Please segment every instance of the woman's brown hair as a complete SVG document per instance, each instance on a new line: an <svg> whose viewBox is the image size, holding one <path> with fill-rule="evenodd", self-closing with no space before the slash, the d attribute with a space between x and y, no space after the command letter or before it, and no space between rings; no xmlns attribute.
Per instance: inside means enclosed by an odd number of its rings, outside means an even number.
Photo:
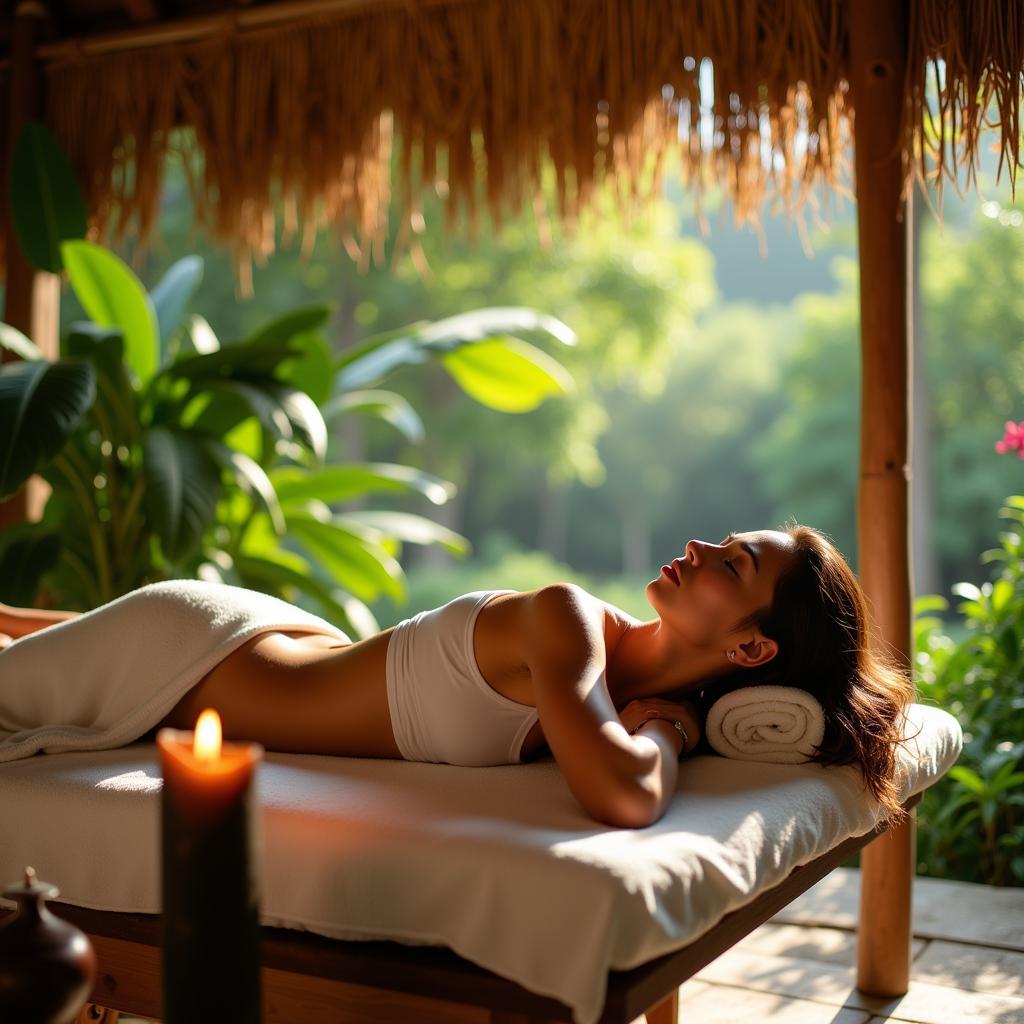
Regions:
<svg viewBox="0 0 1024 1024"><path fill-rule="evenodd" d="M911 675L884 650L869 617L867 602L859 580L829 538L817 529L788 520L781 528L795 543L794 557L777 579L771 606L759 609L736 624L736 630L756 627L778 643L778 652L770 662L751 668L732 669L709 680L700 697L704 712L726 692L748 686L773 684L797 687L810 692L822 705L825 721L824 737L810 760L825 765L858 764L866 787L884 809L892 828L906 818L900 799L896 745L905 741L905 710L917 697Z"/></svg>

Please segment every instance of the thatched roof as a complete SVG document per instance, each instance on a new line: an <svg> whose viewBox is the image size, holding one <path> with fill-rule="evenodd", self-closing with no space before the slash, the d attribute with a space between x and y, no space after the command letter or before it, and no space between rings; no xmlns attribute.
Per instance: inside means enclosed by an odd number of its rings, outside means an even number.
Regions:
<svg viewBox="0 0 1024 1024"><path fill-rule="evenodd" d="M665 153L676 148L688 186L719 185L733 201L737 221L756 224L766 197L797 211L817 185L850 186L849 115L853 114L845 77L847 3L830 0L335 0L244 5L189 19L185 0L160 0L161 18L146 0L64 0L64 12L105 12L104 32L84 35L73 17L56 23L56 36L39 50L45 77L45 119L66 149L85 184L94 229L123 235L136 215L140 239L149 239L157 216L161 174L170 128L192 123L200 152L186 155L198 170L190 181L198 221L236 252L243 289L249 289L250 256L260 262L274 249L275 202L282 199L286 241L300 230L308 247L320 226L335 225L362 266L392 258L383 247L391 189L402 199L399 247L413 246L422 223L418 197L426 186L448 195L447 221L465 207L474 233L482 205L497 221L538 199L542 161L549 156L558 177L557 215L571 224L605 176L613 176L623 201L661 185ZM1024 6L1015 0L906 0L908 23L903 139L907 173L949 174L957 161L975 166L979 130L991 100L999 103L1002 150L1013 177L1018 163L1019 99L1024 61ZM701 123L700 61L714 62L714 120ZM945 63L937 110L924 104L925 74L936 57ZM400 181L390 181L391 149L401 145ZM148 9L158 32L140 33Z"/></svg>

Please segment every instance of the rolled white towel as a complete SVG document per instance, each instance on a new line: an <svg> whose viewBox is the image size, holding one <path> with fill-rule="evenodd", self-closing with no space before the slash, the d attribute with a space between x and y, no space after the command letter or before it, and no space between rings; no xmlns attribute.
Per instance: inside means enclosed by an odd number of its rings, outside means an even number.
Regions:
<svg viewBox="0 0 1024 1024"><path fill-rule="evenodd" d="M709 743L716 752L725 757L742 760L777 763L803 763L810 760L824 735L824 711L819 701L804 689L781 685L754 685L733 690L714 701L706 715L705 732Z"/></svg>

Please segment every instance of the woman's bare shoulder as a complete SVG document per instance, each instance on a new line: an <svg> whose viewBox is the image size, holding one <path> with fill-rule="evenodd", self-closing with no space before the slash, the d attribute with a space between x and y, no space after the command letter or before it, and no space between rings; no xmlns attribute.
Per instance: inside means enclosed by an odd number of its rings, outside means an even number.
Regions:
<svg viewBox="0 0 1024 1024"><path fill-rule="evenodd" d="M516 616L522 628L522 640L531 647L541 647L565 642L567 631L603 638L605 651L612 650L631 618L626 613L588 591L577 583L558 581L532 590L508 594L495 600L506 600L516 609Z"/></svg>
<svg viewBox="0 0 1024 1024"><path fill-rule="evenodd" d="M604 613L602 607L604 603L576 583L560 581L525 591L515 591L499 594L487 601L487 608L503 605L523 616L533 615L542 618L546 615L567 608L572 608L592 616Z"/></svg>

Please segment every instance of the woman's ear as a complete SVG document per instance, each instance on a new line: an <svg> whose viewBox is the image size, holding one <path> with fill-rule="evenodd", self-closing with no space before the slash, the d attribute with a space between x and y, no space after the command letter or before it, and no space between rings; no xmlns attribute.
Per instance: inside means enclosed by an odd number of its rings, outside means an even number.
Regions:
<svg viewBox="0 0 1024 1024"><path fill-rule="evenodd" d="M751 667L769 662L778 654L778 645L776 641L761 634L757 634L754 639L746 643L737 644L737 656L736 661L746 667Z"/></svg>

